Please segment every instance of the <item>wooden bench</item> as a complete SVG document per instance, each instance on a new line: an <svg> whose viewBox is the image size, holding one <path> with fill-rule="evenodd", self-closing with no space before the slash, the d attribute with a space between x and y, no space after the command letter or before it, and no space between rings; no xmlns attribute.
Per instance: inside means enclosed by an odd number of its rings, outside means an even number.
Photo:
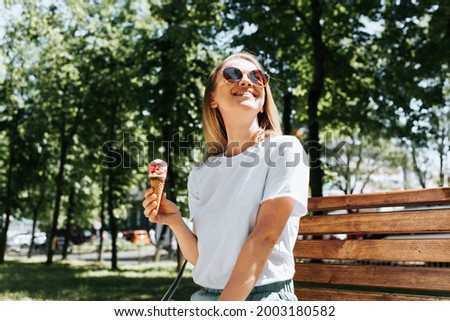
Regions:
<svg viewBox="0 0 450 321"><path fill-rule="evenodd" d="M450 217L450 187L428 189L367 194L310 198L308 208L313 213L321 212L328 215L307 215L300 219L299 238L293 251L296 259L295 290L299 300L323 300L450 300L450 233ZM343 240L333 238L325 239L323 235L346 234L350 236ZM342 214L328 213L334 211Z"/></svg>

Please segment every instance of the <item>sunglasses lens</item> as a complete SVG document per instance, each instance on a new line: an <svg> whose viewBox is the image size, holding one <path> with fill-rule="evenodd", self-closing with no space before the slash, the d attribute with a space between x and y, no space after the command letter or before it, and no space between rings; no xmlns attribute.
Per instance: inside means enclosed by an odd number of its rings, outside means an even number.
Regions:
<svg viewBox="0 0 450 321"><path fill-rule="evenodd" d="M263 87L267 85L269 78L268 74L261 70L254 70L249 73L249 76L251 80L256 86Z"/></svg>
<svg viewBox="0 0 450 321"><path fill-rule="evenodd" d="M243 75L241 71L237 68L233 67L228 67L223 70L223 75L226 80L231 83L237 83L242 79Z"/></svg>

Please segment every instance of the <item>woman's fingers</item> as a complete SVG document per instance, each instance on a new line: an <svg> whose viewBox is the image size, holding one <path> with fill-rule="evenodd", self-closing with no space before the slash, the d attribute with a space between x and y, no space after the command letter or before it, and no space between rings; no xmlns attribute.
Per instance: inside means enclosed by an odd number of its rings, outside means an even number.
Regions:
<svg viewBox="0 0 450 321"><path fill-rule="evenodd" d="M144 201L143 200L142 206L145 208L152 202L157 198L156 194L150 194L148 197L147 195Z"/></svg>
<svg viewBox="0 0 450 321"><path fill-rule="evenodd" d="M143 206L145 210L150 210L154 209L157 205L157 202L154 200L148 199L143 202ZM145 207L144 205L145 203Z"/></svg>
<svg viewBox="0 0 450 321"><path fill-rule="evenodd" d="M157 206L157 202L155 201L156 197L156 195L154 194L150 194L152 195L146 197L142 204L144 208L144 215L148 218L150 222L155 222L157 216L156 215L157 213L155 209Z"/></svg>
<svg viewBox="0 0 450 321"><path fill-rule="evenodd" d="M155 211L156 206L156 202L154 202L148 206L144 211L144 215L150 220L148 221L155 222L156 218L158 218L156 210Z"/></svg>
<svg viewBox="0 0 450 321"><path fill-rule="evenodd" d="M151 210L149 215L148 218L150 222L158 222L160 220L160 216L158 216L156 210L152 209L154 210Z"/></svg>
<svg viewBox="0 0 450 321"><path fill-rule="evenodd" d="M148 188L150 189L147 189L144 195L145 198L149 198L147 197L154 193L153 188Z"/></svg>
<svg viewBox="0 0 450 321"><path fill-rule="evenodd" d="M161 216L159 215L157 215L157 213L155 209L146 209L144 213L150 222L155 223L160 223L161 219ZM146 212L148 213L145 214L145 212Z"/></svg>
<svg viewBox="0 0 450 321"><path fill-rule="evenodd" d="M145 206L145 209L144 213L151 214L149 213L157 207L157 202L155 201L150 201L150 203Z"/></svg>

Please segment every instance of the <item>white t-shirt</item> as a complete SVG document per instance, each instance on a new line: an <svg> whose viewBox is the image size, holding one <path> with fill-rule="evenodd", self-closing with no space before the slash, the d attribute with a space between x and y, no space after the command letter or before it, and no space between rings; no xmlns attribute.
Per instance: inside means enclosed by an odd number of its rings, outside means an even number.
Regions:
<svg viewBox="0 0 450 321"><path fill-rule="evenodd" d="M220 156L210 157L204 164L193 168L189 175L188 183L190 218L193 222L198 241L199 256L193 272L194 282L207 288L223 289L228 281L242 247L254 227L260 205L264 201L280 197L291 197L297 201L295 207L256 284L258 286L291 279L295 270L292 252L298 233L299 218L307 212L309 170L307 157L298 139L292 136L277 136L253 145L244 152L232 157ZM277 213L273 213L273 219L277 220Z"/></svg>

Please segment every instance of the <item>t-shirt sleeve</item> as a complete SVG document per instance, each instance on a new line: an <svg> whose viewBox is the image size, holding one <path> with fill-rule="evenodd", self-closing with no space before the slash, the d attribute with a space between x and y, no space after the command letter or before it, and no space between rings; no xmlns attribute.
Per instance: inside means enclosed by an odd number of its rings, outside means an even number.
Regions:
<svg viewBox="0 0 450 321"><path fill-rule="evenodd" d="M189 219L192 223L193 222L195 215L195 209L199 201L199 190L195 180L195 168L193 168L189 174L188 179L188 200L190 215Z"/></svg>
<svg viewBox="0 0 450 321"><path fill-rule="evenodd" d="M268 163L268 173L266 178L262 202L281 197L290 197L297 201L297 213L303 215L307 213L308 188L309 184L309 173L308 158L300 142L294 136L284 136L285 138L276 142L272 148L267 152L270 157L266 156Z"/></svg>

